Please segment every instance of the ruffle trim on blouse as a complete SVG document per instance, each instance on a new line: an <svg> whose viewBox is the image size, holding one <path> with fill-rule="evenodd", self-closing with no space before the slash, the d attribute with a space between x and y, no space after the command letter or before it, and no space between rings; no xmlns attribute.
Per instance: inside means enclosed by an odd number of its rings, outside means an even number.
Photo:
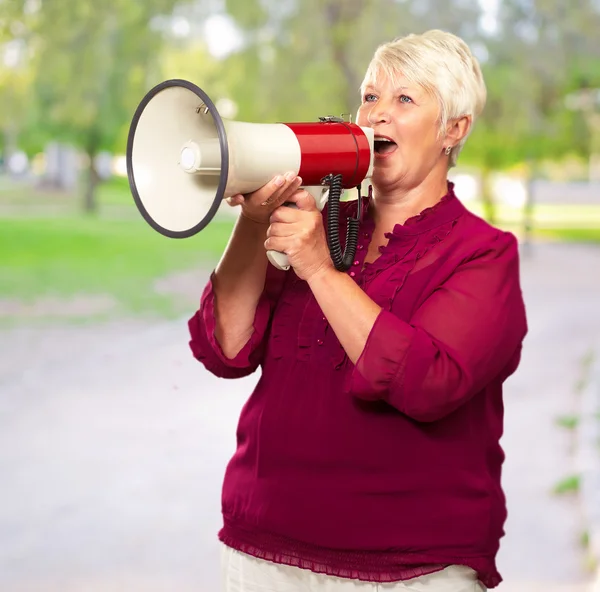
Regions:
<svg viewBox="0 0 600 592"><path fill-rule="evenodd" d="M330 576L379 583L389 583L403 581L437 572L451 565L464 565L471 568L477 572L480 580L489 588L497 586L502 580L491 561L483 557L466 558L462 557L440 557L390 551L386 552L346 551L323 548L302 543L272 534L250 532L235 526L226 519L225 526L219 533L219 540L227 546L254 557L275 563L299 568Z"/></svg>
<svg viewBox="0 0 600 592"><path fill-rule="evenodd" d="M448 192L435 204L425 209L418 214L406 220L403 225L396 225L400 228L415 225L434 214L447 203L457 198L454 192L454 182L448 182Z"/></svg>
<svg viewBox="0 0 600 592"><path fill-rule="evenodd" d="M400 236L395 233L386 233L389 243L382 248L380 257L370 264L365 264L360 283L364 287L382 272L390 267L394 268L390 277L374 296L377 302L384 310L391 311L394 300L403 287L406 280L417 264L428 252L446 239L456 224L456 219L439 226L431 234L416 236Z"/></svg>

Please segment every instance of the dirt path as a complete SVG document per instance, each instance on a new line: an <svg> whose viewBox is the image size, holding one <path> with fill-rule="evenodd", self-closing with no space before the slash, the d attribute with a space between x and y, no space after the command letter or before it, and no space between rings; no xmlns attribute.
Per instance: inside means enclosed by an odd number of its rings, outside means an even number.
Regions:
<svg viewBox="0 0 600 592"><path fill-rule="evenodd" d="M6 330L0 333L0 588L9 592L218 592L218 546L215 535L220 524L219 499L222 473L233 448L237 414L256 378L225 382L209 375L188 353L186 323L181 321L152 325L131 321L100 326ZM505 579L499 592L583 592L586 579L579 542L582 531L575 502L550 495L555 484L573 471L569 433L555 425L556 417L572 413L581 360L600 335L600 249L542 245L523 261L523 275L531 328L521 369L509 382L506 395L505 485L509 506L509 518L498 564Z"/></svg>

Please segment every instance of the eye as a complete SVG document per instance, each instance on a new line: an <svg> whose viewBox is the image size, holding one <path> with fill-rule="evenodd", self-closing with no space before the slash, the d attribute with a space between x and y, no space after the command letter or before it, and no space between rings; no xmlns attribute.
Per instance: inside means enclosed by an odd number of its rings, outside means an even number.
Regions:
<svg viewBox="0 0 600 592"><path fill-rule="evenodd" d="M401 95L400 97L400 101L404 103L411 103L413 102L411 98L406 95Z"/></svg>
<svg viewBox="0 0 600 592"><path fill-rule="evenodd" d="M365 93L364 100L366 102L372 102L376 100L378 98L372 93L367 93L366 95Z"/></svg>

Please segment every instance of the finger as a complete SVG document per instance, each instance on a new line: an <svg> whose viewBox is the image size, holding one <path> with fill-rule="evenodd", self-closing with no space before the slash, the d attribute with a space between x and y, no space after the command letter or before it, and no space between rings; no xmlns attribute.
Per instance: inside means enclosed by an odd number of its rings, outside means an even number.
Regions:
<svg viewBox="0 0 600 592"><path fill-rule="evenodd" d="M307 190L303 190L293 192L287 199L287 202L293 203L300 209L306 211L312 211L317 210L316 202L314 198Z"/></svg>
<svg viewBox="0 0 600 592"><path fill-rule="evenodd" d="M304 190L300 190L295 192L289 196L285 203L278 207L271 213L270 220L271 223L278 222L287 223L291 223L299 221L303 218L299 208L297 207L296 202L299 198L298 193L308 193ZM289 206L293 203L293 207Z"/></svg>
<svg viewBox="0 0 600 592"><path fill-rule="evenodd" d="M280 188L270 195L265 198L261 203L262 206L276 207L286 202L291 194L296 191L303 181L292 172L289 172L283 177L284 181ZM281 182L279 177L278 181Z"/></svg>
<svg viewBox="0 0 600 592"><path fill-rule="evenodd" d="M264 241L264 246L266 250L274 250L282 253L286 253L286 249L289 245L289 239L284 237L269 237Z"/></svg>
<svg viewBox="0 0 600 592"><path fill-rule="evenodd" d="M243 203L244 203L244 196L240 194L238 194L233 196L229 197L225 200L229 206L234 207Z"/></svg>
<svg viewBox="0 0 600 592"><path fill-rule="evenodd" d="M276 208L271 214L269 219L270 223L282 223L289 224L297 222L301 219L301 216L298 209L294 207L290 207L284 204Z"/></svg>
<svg viewBox="0 0 600 592"><path fill-rule="evenodd" d="M273 200L273 196L279 195L285 188L286 184L286 178L282 175L278 175L263 186L256 190L243 195L245 200L250 200L255 204L259 204L269 199Z"/></svg>
<svg viewBox="0 0 600 592"><path fill-rule="evenodd" d="M278 223L274 223L269 226L266 235L268 237L284 237L291 236L297 233L299 228L294 224Z"/></svg>

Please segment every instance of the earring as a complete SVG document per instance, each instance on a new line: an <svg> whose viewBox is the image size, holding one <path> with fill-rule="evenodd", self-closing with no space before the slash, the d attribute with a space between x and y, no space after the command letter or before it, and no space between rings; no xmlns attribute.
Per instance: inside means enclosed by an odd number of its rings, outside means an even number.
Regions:
<svg viewBox="0 0 600 592"><path fill-rule="evenodd" d="M453 147L452 146L448 146L445 150L445 154L448 155L450 155L451 152Z"/></svg>

